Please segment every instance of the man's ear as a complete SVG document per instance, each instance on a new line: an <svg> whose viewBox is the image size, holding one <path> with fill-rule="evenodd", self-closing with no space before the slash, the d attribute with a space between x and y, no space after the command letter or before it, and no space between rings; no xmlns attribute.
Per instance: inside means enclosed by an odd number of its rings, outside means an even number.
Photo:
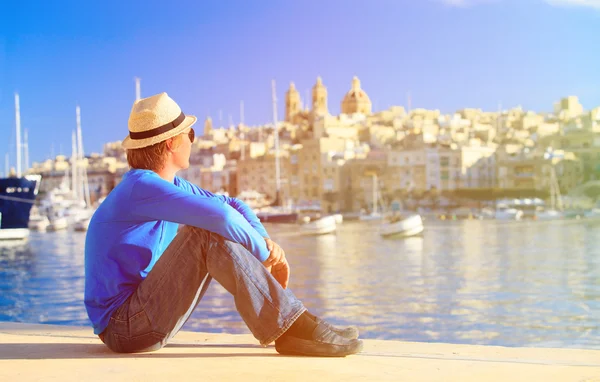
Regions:
<svg viewBox="0 0 600 382"><path fill-rule="evenodd" d="M173 152L174 151L173 148L173 138L170 138L166 140L166 143L167 149L169 152Z"/></svg>

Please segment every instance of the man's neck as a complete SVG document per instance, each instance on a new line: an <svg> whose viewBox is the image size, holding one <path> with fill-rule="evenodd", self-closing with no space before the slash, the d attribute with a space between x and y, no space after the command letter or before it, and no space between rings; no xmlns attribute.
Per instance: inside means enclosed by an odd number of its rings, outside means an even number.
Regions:
<svg viewBox="0 0 600 382"><path fill-rule="evenodd" d="M178 170L178 169L172 167L167 165L168 166L162 167L164 168L159 171L157 171L157 174L163 179L171 183L175 182L174 181L175 176Z"/></svg>

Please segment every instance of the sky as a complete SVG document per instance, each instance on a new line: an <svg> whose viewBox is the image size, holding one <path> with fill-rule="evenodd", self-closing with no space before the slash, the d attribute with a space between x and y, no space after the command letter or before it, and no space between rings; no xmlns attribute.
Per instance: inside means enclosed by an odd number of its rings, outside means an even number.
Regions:
<svg viewBox="0 0 600 382"><path fill-rule="evenodd" d="M292 80L304 99L319 75L328 89L330 114L339 114L342 97L350 89L352 76L358 76L376 111L395 105L406 106L408 93L413 107L436 109L449 113L468 106L492 111L521 105L527 110L552 111L553 103L566 95L577 95L586 110L600 105L600 0L319 0L285 1L278 0L166 1L0 1L0 160L8 151L12 167L15 162L15 126L14 93L20 93L21 127L28 130L30 161L41 161L60 153L71 155L71 131L76 128L75 107L80 104L84 147L86 152L101 152L104 143L123 139L127 134L127 121L135 96L134 77L140 77L142 98L164 91L179 103L185 113L200 117L196 130L202 132L202 121L210 114L215 123L240 120L240 101L244 101L245 123L255 125L272 122L271 80L276 79L279 117L283 117L285 92Z"/></svg>

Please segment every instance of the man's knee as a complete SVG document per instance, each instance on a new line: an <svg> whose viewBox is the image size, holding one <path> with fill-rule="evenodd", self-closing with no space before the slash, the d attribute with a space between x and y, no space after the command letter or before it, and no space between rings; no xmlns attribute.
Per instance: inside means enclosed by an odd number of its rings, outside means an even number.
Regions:
<svg viewBox="0 0 600 382"><path fill-rule="evenodd" d="M220 236L216 234L207 230L197 227L189 225L180 225L178 232L180 234L193 235L207 241L214 237L215 236Z"/></svg>

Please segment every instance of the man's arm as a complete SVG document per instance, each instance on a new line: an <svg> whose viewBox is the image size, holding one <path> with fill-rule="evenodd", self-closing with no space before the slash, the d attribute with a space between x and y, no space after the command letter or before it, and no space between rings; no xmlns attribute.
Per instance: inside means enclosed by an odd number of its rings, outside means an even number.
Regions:
<svg viewBox="0 0 600 382"><path fill-rule="evenodd" d="M251 226L264 238L270 238L266 230L254 212L249 206L239 199L222 195L216 195L195 185L184 179L176 177L176 181L180 187L188 190L196 195L218 198L233 208L242 215Z"/></svg>
<svg viewBox="0 0 600 382"><path fill-rule="evenodd" d="M192 193L158 177L149 175L141 178L133 187L132 192L133 197L131 209L133 213L141 217L158 220L164 220L197 227L216 233L227 239L241 244L251 252L261 262L265 261L270 255L265 240L257 230L251 226L247 220L231 206L227 204L223 198L206 196Z"/></svg>

